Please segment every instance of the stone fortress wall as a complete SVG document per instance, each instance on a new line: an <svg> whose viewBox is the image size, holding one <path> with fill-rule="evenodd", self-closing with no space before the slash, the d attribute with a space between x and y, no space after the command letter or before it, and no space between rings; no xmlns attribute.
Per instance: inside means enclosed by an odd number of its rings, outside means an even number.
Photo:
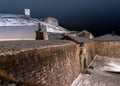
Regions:
<svg viewBox="0 0 120 86"><path fill-rule="evenodd" d="M84 71L84 69L88 66L95 56L97 54L102 56L119 57L120 50L119 49L120 43L116 41L104 42L106 41L95 41L84 43L77 44L70 41L62 40L50 40L48 41L18 41L4 42L0 42L0 71L2 71L10 77L12 77L17 81L15 82L20 81L28 83L34 83L34 86L36 85L39 86L70 86L75 79L80 73ZM1 78L1 74L0 76Z"/></svg>
<svg viewBox="0 0 120 86"><path fill-rule="evenodd" d="M107 56L115 58L120 58L120 41L96 41L95 44L95 49L96 47L95 51L96 49L96 54L97 54L101 56Z"/></svg>
<svg viewBox="0 0 120 86"><path fill-rule="evenodd" d="M0 68L2 71L6 71L6 72L17 80L34 83L38 86L70 86L70 85L80 72L80 62L79 64L80 59L79 57L80 47L74 43L69 41L34 41L20 41L18 42L8 42L0 43L1 50L0 61ZM11 44L13 45L8 45Z"/></svg>

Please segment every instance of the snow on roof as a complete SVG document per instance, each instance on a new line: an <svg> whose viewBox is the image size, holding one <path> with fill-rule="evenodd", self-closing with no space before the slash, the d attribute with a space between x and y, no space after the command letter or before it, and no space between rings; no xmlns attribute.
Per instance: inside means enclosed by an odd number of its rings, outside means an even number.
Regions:
<svg viewBox="0 0 120 86"><path fill-rule="evenodd" d="M84 30L78 33L79 34L86 33L87 34L91 34L91 32L86 31L88 30Z"/></svg>
<svg viewBox="0 0 120 86"><path fill-rule="evenodd" d="M120 40L120 36L116 35L113 36L112 34L107 34L102 36L92 39L95 40L108 41L119 41Z"/></svg>

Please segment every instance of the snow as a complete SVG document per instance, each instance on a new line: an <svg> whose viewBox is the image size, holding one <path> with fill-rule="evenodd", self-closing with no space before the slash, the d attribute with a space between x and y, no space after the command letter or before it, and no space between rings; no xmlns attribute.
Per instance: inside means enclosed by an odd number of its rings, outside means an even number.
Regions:
<svg viewBox="0 0 120 86"><path fill-rule="evenodd" d="M48 32L61 33L67 33L69 32L65 29L61 27L54 26L47 23L43 22L40 21L41 26L45 26L47 31ZM44 31L43 29L42 31Z"/></svg>
<svg viewBox="0 0 120 86"><path fill-rule="evenodd" d="M11 14L0 14L0 18L19 18L23 17L23 15Z"/></svg>
<svg viewBox="0 0 120 86"><path fill-rule="evenodd" d="M11 18L7 17L0 17L0 26L32 26L37 25L38 22L34 20L30 19L23 18L19 17L9 17Z"/></svg>
<svg viewBox="0 0 120 86"><path fill-rule="evenodd" d="M93 61L90 65L91 67L92 65L94 69L88 68L90 67L86 68L87 69L85 70L90 72L90 74L83 73L79 74L79 75L72 84L71 86L120 86L120 74L117 74L115 73L117 72L119 73L120 71L120 60L119 58L105 57L107 56L102 57L104 56L100 56L96 55L94 60ZM110 73L106 71L111 71L114 73Z"/></svg>
<svg viewBox="0 0 120 86"><path fill-rule="evenodd" d="M72 86L82 86L80 84L84 81L80 79L82 79L82 74L80 74L77 78L71 85Z"/></svg>
<svg viewBox="0 0 120 86"><path fill-rule="evenodd" d="M32 26L37 24L39 22L35 19L29 18L25 18L25 16L23 15L7 14L0 14L0 26Z"/></svg>
<svg viewBox="0 0 120 86"><path fill-rule="evenodd" d="M106 71L111 71L120 72L120 63L115 62L112 62L108 63L108 66L103 67L103 70Z"/></svg>
<svg viewBox="0 0 120 86"><path fill-rule="evenodd" d="M38 22L39 23L42 25L46 27L47 32L60 33L68 33L68 30L65 29L58 26L59 27L55 26L54 26L45 22L44 22L37 20L39 19L33 18L28 17L28 18L23 15L9 14L0 14L0 26L38 26Z"/></svg>

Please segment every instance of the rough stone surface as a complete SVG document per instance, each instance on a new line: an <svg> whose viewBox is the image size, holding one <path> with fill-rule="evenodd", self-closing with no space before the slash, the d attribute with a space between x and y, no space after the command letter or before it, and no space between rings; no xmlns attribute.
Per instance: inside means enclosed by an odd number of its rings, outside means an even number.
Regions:
<svg viewBox="0 0 120 86"><path fill-rule="evenodd" d="M96 54L103 56L107 56L111 57L118 58L120 57L120 42L118 41L97 41L99 42L95 42Z"/></svg>
<svg viewBox="0 0 120 86"><path fill-rule="evenodd" d="M88 66L95 56L95 49L94 42L89 42L85 43L81 44L81 45L80 49L81 47L80 51L81 49L80 54L80 60L81 58L80 62L81 66L81 71L85 71L83 70Z"/></svg>
<svg viewBox="0 0 120 86"><path fill-rule="evenodd" d="M14 53L21 51L31 50L34 49L38 48L42 48L50 46L64 45L70 43L74 43L69 41L63 40L50 40L44 41L46 40L39 40L41 41L37 40L27 40L25 41L0 41L0 55L2 55L8 53L10 54L11 52L11 54Z"/></svg>
<svg viewBox="0 0 120 86"><path fill-rule="evenodd" d="M55 46L53 42L56 42L55 45L57 42L58 41L49 42L53 44L54 45L48 46L45 40L44 42L46 46L47 45L46 47L41 47L40 42L42 41L37 41L37 43L35 42L30 41L28 42L8 42L8 44L3 42L2 42L0 46L3 46L7 48L7 45L8 47L5 52L4 48L1 49L1 53L2 52L5 54L1 55L0 56L0 69L5 71L9 74L10 74L18 80L24 81L27 82L32 82L40 86L70 86L74 79L79 75L80 71L80 65L79 61L80 61L79 57L80 47L72 42L67 41L63 41L59 42L57 46L56 45ZM15 48L14 52L12 52L9 49L13 49L11 48ZM7 52L9 51L12 53L5 53L6 51ZM20 51L16 53L13 53L17 51ZM37 46L37 47L35 46L36 44ZM28 49L29 48L31 49Z"/></svg>
<svg viewBox="0 0 120 86"><path fill-rule="evenodd" d="M73 81L79 74L81 72L90 64L93 59L93 58L95 55L96 54L103 56L108 56L116 58L118 57L119 59L120 55L120 42L118 41L101 41L91 42L76 44L70 41L63 40L51 40L47 41L18 41L4 42L0 42L0 69L7 72L9 74L10 74L18 80L35 83L36 85L45 86L70 86ZM104 77L104 76L100 74L95 72L94 76L96 79L96 76L100 76ZM88 75L94 74L89 71L83 73L88 73ZM93 67L91 70L95 70L94 66ZM101 64L102 63L98 63L97 65Z"/></svg>

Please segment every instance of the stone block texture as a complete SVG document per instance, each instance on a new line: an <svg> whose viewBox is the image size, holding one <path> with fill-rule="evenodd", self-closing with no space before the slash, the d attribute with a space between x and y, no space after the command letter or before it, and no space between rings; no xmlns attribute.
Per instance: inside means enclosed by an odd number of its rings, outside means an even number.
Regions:
<svg viewBox="0 0 120 86"><path fill-rule="evenodd" d="M26 82L31 82L36 84L34 85L41 86L70 86L74 79L79 75L80 71L80 59L79 57L80 53L80 49L79 45L73 43L69 43L69 42L65 44L60 44L56 46L55 45L43 47L42 48L36 47L38 48L31 48L27 50L27 49L22 50L18 50L15 54L15 50L13 53L9 53L1 54L0 57L0 69L4 71L5 71L12 76L17 80L20 80ZM21 45L20 43L19 45Z"/></svg>

